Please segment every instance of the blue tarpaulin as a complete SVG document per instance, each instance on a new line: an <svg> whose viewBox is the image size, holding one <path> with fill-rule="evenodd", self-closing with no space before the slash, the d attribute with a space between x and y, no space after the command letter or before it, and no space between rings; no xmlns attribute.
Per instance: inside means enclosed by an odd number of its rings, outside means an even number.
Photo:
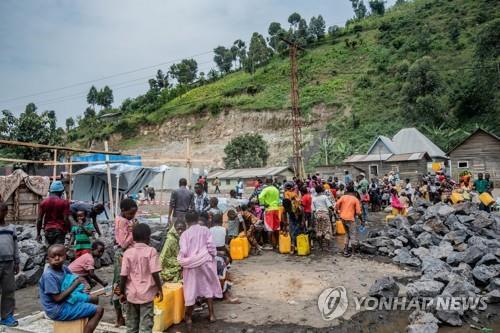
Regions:
<svg viewBox="0 0 500 333"><path fill-rule="evenodd" d="M109 155L109 161L120 161L120 163L125 164L137 166L142 166L141 157L140 155ZM75 162L105 162L106 160L105 154L96 153L98 154L80 155L72 156L72 160Z"/></svg>

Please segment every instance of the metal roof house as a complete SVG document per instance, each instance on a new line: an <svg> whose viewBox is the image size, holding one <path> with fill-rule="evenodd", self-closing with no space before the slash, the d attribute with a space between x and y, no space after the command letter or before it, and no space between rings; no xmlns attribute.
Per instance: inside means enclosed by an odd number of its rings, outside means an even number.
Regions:
<svg viewBox="0 0 500 333"><path fill-rule="evenodd" d="M415 128L403 128L391 139L384 136L379 136L374 142L368 150L367 155L392 154L405 154L426 152L434 160L444 161L448 159L445 152L443 151L428 138Z"/></svg>
<svg viewBox="0 0 500 333"><path fill-rule="evenodd" d="M244 182L246 187L252 187L256 178L263 178L270 177L275 178L279 181L293 178L293 170L286 166L279 167L251 168L241 169L215 170L210 172L207 177L210 185L216 177L221 181L220 189L227 191L235 188L238 181L241 178Z"/></svg>

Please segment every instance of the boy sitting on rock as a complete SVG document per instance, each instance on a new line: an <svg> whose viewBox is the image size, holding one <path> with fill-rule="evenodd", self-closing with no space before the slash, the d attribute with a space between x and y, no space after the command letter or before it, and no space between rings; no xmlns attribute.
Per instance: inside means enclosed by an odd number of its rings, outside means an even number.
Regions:
<svg viewBox="0 0 500 333"><path fill-rule="evenodd" d="M45 270L39 282L39 293L40 301L44 311L50 319L58 321L71 321L79 319L88 318L88 321L84 329L84 333L90 333L94 331L102 317L104 311L102 307L98 305L98 297L87 295L86 300L79 296L77 300L69 302L70 298L75 299L72 295L75 290L80 294L81 285L85 280L80 277L74 279L67 289L63 290L63 282L68 275L72 275L71 271L64 265L66 258L66 251L64 246L60 244L56 244L49 247L47 256L47 260L49 265Z"/></svg>

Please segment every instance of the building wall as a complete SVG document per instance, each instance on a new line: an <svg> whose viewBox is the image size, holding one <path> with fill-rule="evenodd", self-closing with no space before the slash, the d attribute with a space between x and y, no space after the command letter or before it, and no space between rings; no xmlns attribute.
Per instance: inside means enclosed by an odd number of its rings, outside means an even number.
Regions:
<svg viewBox="0 0 500 333"><path fill-rule="evenodd" d="M496 187L500 187L500 142L491 136L481 131L479 131L465 141L465 142L450 153L450 159L452 175L455 180L458 180L460 172L467 170L471 171L476 178L478 173L489 173L492 179L495 183ZM465 162L469 165L466 167L459 167L459 162Z"/></svg>
<svg viewBox="0 0 500 333"><path fill-rule="evenodd" d="M239 179L223 178L219 178L221 184L220 187L221 191L225 192L229 192L230 190L235 189ZM286 170L279 174L271 177L276 179L280 182L287 180L291 180L293 177L293 172ZM243 178L245 189L245 193L250 193L253 191L255 184L255 177L250 178ZM209 189L209 193L213 193L215 188L212 184L214 178L208 178Z"/></svg>
<svg viewBox="0 0 500 333"><path fill-rule="evenodd" d="M378 140L376 144L374 146L370 151L370 154L374 155L381 154L390 154L392 153L381 140Z"/></svg>

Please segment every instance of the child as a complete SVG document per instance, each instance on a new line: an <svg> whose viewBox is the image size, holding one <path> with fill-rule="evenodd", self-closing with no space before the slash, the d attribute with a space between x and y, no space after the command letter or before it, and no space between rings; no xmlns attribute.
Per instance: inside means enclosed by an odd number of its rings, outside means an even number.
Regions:
<svg viewBox="0 0 500 333"><path fill-rule="evenodd" d="M78 210L76 214L77 219L76 224L71 227L71 236L69 244L74 244L75 258L78 258L83 255L91 253L92 246L91 239L95 233L95 229L93 223L87 219L87 212L82 210Z"/></svg>
<svg viewBox="0 0 500 333"><path fill-rule="evenodd" d="M362 212L363 220L366 224L369 209L370 199L371 201L370 196L365 188L364 189L363 187L362 192L360 199L362 206Z"/></svg>
<svg viewBox="0 0 500 333"><path fill-rule="evenodd" d="M105 287L108 284L95 275L94 270L95 262L95 258L100 258L103 254L105 249L105 245L100 241L95 241L92 245L92 249L91 253L86 253L82 255L72 262L68 267L70 271L79 276L85 278L89 286L95 285L94 281Z"/></svg>
<svg viewBox="0 0 500 333"><path fill-rule="evenodd" d="M1 286L2 293L1 306L1 318L0 325L14 327L18 325L18 321L14 318L15 298L15 276L19 271L19 253L16 233L16 229L14 225L6 224L5 219L8 212L8 207L5 203L0 201L0 271L2 275Z"/></svg>
<svg viewBox="0 0 500 333"><path fill-rule="evenodd" d="M115 297L113 297L113 302L116 313L116 326L119 327L125 325L125 320L123 316L122 308L119 299L119 283L120 279L121 265L123 254L133 243L133 236L132 231L137 222L135 218L138 208L136 201L132 199L123 199L120 204L121 215L116 217L115 222L115 241L118 246L115 252L114 265L113 287L115 291Z"/></svg>
<svg viewBox="0 0 500 333"><path fill-rule="evenodd" d="M45 312L50 319L60 321L71 321L84 318L89 318L84 329L84 333L90 333L94 331L102 317L104 311L102 307L97 305L98 297L86 295L88 299L70 303L68 300L75 290L79 288L84 281L83 278L76 278L67 289L63 290L62 286L64 280L68 275L72 275L71 271L64 265L66 258L66 253L64 245L56 244L48 248L47 260L49 265L45 270L39 282L39 293L40 301Z"/></svg>
<svg viewBox="0 0 500 333"><path fill-rule="evenodd" d="M123 258L120 276L120 300L122 303L127 301L127 332L151 332L153 327L153 301L156 295L160 302L163 300L162 287L159 273L161 269L157 252L153 247L149 246L151 231L148 225L142 223L136 225L133 229L133 245L124 253Z"/></svg>
<svg viewBox="0 0 500 333"><path fill-rule="evenodd" d="M240 224L245 228L242 218L237 213L234 209L230 209L227 213L228 218L227 229L227 244L229 244L232 239L236 237L238 237L239 233ZM246 233L246 229L245 229L245 233Z"/></svg>
<svg viewBox="0 0 500 333"><path fill-rule="evenodd" d="M222 212L218 207L218 198L216 197L211 197L209 200L209 208L207 212L208 216L208 227L211 227L212 225L212 220L213 216L217 215L222 214Z"/></svg>

